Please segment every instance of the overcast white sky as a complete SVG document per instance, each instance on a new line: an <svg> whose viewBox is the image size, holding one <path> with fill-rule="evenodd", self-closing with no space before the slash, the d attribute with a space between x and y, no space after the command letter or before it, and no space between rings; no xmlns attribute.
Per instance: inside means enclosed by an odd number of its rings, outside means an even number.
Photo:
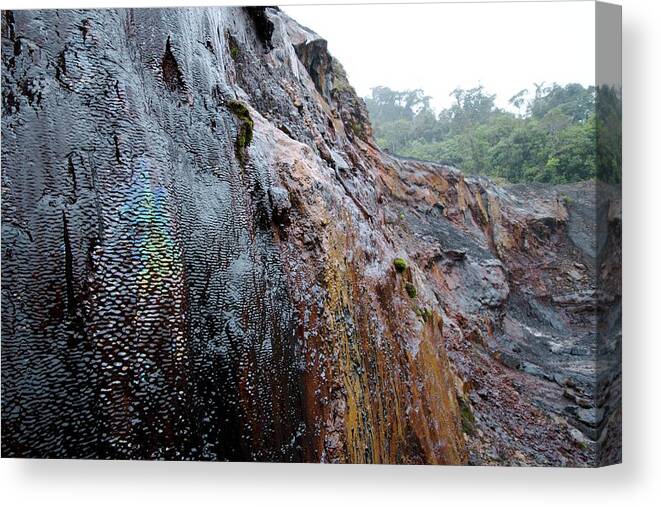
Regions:
<svg viewBox="0 0 661 507"><path fill-rule="evenodd" d="M548 82L594 84L594 54L595 48L594 3L589 1L580 2L396 5L287 6L282 9L299 22L327 39L330 52L342 62L353 85L361 96L369 95L371 86L383 85L398 90L420 88L434 98L433 105L437 108L447 107L453 101L449 94L457 87L469 88L481 83L489 92L498 94L498 105L505 108L509 98L523 88L534 89L533 83Z"/></svg>

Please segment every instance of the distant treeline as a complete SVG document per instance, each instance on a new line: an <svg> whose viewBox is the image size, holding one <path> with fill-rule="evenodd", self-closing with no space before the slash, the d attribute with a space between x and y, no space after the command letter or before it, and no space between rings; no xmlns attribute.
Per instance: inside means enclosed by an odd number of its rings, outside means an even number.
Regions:
<svg viewBox="0 0 661 507"><path fill-rule="evenodd" d="M598 177L613 184L621 180L621 98L619 90L606 87L584 87L579 84L557 85L536 85L533 93L523 90L508 100L517 113L498 108L495 104L496 95L488 94L481 85L468 90L456 89L452 94L455 103L436 114L430 105L431 98L421 90L395 91L383 86L372 88L372 96L365 98L374 130L375 140L380 147L398 155L451 164L470 174L479 174L515 182L569 183Z"/></svg>

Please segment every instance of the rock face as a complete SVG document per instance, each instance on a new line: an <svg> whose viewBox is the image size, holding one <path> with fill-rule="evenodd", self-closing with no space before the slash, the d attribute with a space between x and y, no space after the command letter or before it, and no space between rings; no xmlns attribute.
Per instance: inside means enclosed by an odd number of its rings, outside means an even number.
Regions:
<svg viewBox="0 0 661 507"><path fill-rule="evenodd" d="M94 458L292 461L371 463L516 464L585 466L619 461L620 229L619 199L614 190L593 182L564 187L520 186L501 188L486 180L466 178L454 168L391 157L374 146L366 110L321 38L274 8L178 9L2 12L2 456Z"/></svg>

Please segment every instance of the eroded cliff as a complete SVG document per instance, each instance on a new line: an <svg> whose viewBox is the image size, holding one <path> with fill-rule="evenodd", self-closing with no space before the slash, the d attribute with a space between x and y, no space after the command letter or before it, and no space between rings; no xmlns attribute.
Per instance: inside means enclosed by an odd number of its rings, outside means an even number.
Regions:
<svg viewBox="0 0 661 507"><path fill-rule="evenodd" d="M619 426L619 200L608 187L592 182L563 187L521 186L500 188L486 180L466 178L454 168L387 156L374 145L367 113L323 39L273 7L71 11L4 11L2 21L2 448L4 456L402 463L584 465L618 460L617 434Z"/></svg>

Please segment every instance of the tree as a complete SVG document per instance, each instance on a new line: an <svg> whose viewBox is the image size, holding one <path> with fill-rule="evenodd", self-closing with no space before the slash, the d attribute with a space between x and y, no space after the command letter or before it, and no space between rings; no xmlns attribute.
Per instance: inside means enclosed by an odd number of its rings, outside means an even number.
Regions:
<svg viewBox="0 0 661 507"><path fill-rule="evenodd" d="M485 93L481 84L479 86L468 90L464 90L460 88L455 89L451 94L455 99L456 103L449 108L450 115L453 125L452 133L460 133L467 129L487 121L496 110L495 105L495 95L489 95Z"/></svg>

